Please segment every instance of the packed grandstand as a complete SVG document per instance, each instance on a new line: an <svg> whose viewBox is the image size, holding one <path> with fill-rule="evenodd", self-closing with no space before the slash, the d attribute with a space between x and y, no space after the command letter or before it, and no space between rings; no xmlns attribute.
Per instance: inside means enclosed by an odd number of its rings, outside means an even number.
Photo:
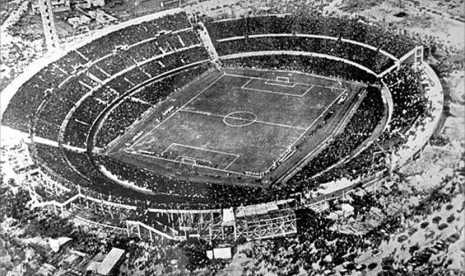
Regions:
<svg viewBox="0 0 465 276"><path fill-rule="evenodd" d="M316 14L306 16L278 15L222 20L207 19L197 23L185 13L176 10L161 16L151 16L91 39L62 54L23 81L15 83L6 89L10 96L8 105L2 106L2 125L29 133L31 138L29 149L39 171L41 181L60 187L60 193L47 191L49 184L35 191L43 204L54 201L57 206L66 207L75 199L106 202L121 214L114 227L124 227L139 222L170 238L183 236L180 232L192 231L200 235L213 232L181 229L173 225L176 215L184 211L201 216L200 223L215 224L224 214L220 210L234 209L239 219L238 211L249 206L267 206L266 211L255 213L255 219L288 216L287 211L325 198L329 195L321 193L321 185L344 179L351 183L340 188L346 190L383 176L398 164L393 160L430 115L433 105L427 95L434 80L423 62L422 47L410 38L392 33L357 18L329 17ZM345 113L339 114L337 108L321 117L323 121L305 129L296 145L279 162L275 161L269 170L257 176L250 172L231 180L233 171L213 176L189 178L193 166L179 164L180 175L163 173L108 154L114 148L127 146L121 139L137 140L140 135L124 136L151 115L154 109L165 104L201 80L235 70L248 70L278 72L295 72L328 78L330 83L350 83L356 88L348 96ZM333 118L340 118L328 140L315 140L319 132L324 132ZM159 120L172 116L173 110L166 109ZM289 81L276 78L277 85L286 86ZM307 141L317 141L313 151ZM233 119L246 121L251 119L234 117ZM207 165L199 167L198 176ZM409 146L419 150L422 145ZM247 179L252 174L254 180Z"/></svg>

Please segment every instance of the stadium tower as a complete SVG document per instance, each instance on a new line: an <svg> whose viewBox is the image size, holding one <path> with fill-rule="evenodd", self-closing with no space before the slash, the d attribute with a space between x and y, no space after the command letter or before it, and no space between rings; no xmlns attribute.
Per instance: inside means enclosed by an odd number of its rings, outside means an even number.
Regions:
<svg viewBox="0 0 465 276"><path fill-rule="evenodd" d="M56 50L59 46L59 41L55 25L53 14L52 6L50 0L38 0L40 10L41 14L44 32L46 45L48 50L52 51Z"/></svg>

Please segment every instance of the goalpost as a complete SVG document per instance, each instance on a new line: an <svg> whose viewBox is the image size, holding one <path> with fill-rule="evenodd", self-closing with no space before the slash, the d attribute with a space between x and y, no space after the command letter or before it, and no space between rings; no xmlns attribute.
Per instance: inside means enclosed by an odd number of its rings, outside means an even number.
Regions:
<svg viewBox="0 0 465 276"><path fill-rule="evenodd" d="M180 160L181 163L194 166L198 164L197 163L195 159L187 157L181 157Z"/></svg>
<svg viewBox="0 0 465 276"><path fill-rule="evenodd" d="M281 82L285 82L289 83L290 81L288 77L277 76L276 79L276 81Z"/></svg>
<svg viewBox="0 0 465 276"><path fill-rule="evenodd" d="M198 159L192 157L186 156L179 156L178 158L180 163L195 166L206 166L204 165L212 166L212 162L210 160ZM200 165L199 163L200 161Z"/></svg>

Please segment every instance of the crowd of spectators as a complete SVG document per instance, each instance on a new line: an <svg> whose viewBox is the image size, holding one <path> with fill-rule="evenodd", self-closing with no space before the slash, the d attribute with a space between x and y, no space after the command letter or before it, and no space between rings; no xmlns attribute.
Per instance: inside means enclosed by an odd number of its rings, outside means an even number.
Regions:
<svg viewBox="0 0 465 276"><path fill-rule="evenodd" d="M425 96L420 74L409 66L402 66L400 70L395 70L382 79L388 87L392 96L394 104L393 114L390 125L390 129L384 132L377 138L375 142L367 147L355 157L345 162L341 165L333 168L313 178L307 177L313 175L320 170L315 170L306 177L302 177L302 171L297 176L301 184L290 185L293 183L288 183L288 187L284 187L280 192L284 190L294 192L298 192L304 190L316 190L321 183L326 183L343 178L354 180L385 171L389 166L388 156L389 152L396 150L405 142L408 135L407 131L417 124L419 118L426 116L428 112L428 104ZM256 58L242 58L248 62L243 62L238 65L249 67L257 67L274 68L278 63L274 63L258 57ZM350 140L345 138L344 143L337 143L338 147L342 147ZM237 65L238 61L226 61L228 64ZM323 157L324 163L329 162ZM281 61L280 64L286 64L286 62ZM333 151L337 155L340 151ZM327 168L327 165L320 168ZM377 104L382 104L379 100ZM362 77L365 73L361 72ZM339 156L346 156L342 154Z"/></svg>
<svg viewBox="0 0 465 276"><path fill-rule="evenodd" d="M76 109L73 114L73 118L75 118L81 122L85 124L90 125L94 122L95 118L104 110L106 106L104 102L98 100L94 97L88 97L83 101L81 103Z"/></svg>
<svg viewBox="0 0 465 276"><path fill-rule="evenodd" d="M402 66L399 70L395 70L384 77L383 80L389 89L393 99L394 105L392 119L390 124L391 132L393 133L398 132L405 133L413 124L417 119L426 115L428 103L425 97L425 93L420 73L409 66Z"/></svg>
<svg viewBox="0 0 465 276"><path fill-rule="evenodd" d="M273 195L262 195L262 188L256 188L243 186L227 185L220 185L212 183L203 183L171 178L146 170L142 170L132 165L126 164L116 160L99 156L97 162L107 170L114 174L121 180L133 183L139 187L151 190L155 195L151 197L153 206L159 206L177 208L181 209L192 208L197 208L201 209L210 208L219 208L256 203L257 197L251 199L250 194L268 197L269 200L273 200Z"/></svg>
<svg viewBox="0 0 465 276"><path fill-rule="evenodd" d="M72 101L65 98L56 97L55 95L51 95L39 109L38 117L56 125L61 125L68 112L74 105Z"/></svg>
<svg viewBox="0 0 465 276"><path fill-rule="evenodd" d="M129 46L144 40L155 37L161 33L163 33L190 28L191 24L186 14L184 12L176 14L168 15L156 19L155 20L147 21L113 32L97 39L78 49L82 54L90 60L96 60L107 55L112 53L116 47L123 45Z"/></svg>
<svg viewBox="0 0 465 276"><path fill-rule="evenodd" d="M202 183L195 183L167 178L148 171L142 171L137 168L112 159L97 157L97 164L104 167L123 181L129 181L139 187L148 189L154 192L150 205L151 207L172 208L214 208L236 206L274 200L288 197L290 193L301 191L305 188L317 188L319 183L324 183L344 177L354 179L363 175L368 175L386 168L386 162L383 154L374 154L380 152L378 146L372 144L356 157L342 165L322 174L314 179L304 181L305 185L290 185L283 187L272 187L273 192L266 192L262 189ZM84 188L88 187L94 190L85 192L93 193L97 192L99 196L110 197L112 201L131 204L147 204L141 194L115 184L96 170L91 161L86 155L68 152L67 157L74 166L71 170L65 159L60 159L60 151L56 149L42 149L41 154L46 156L47 162L43 162L59 174ZM377 142L388 141L386 135L382 135ZM360 137L366 137L370 132L363 132ZM112 188L110 194L107 190L110 184ZM36 145L40 148L49 146ZM252 199L249 194L255 194ZM373 97L378 94L372 92ZM376 103L370 99L370 103ZM87 176L85 180L82 175Z"/></svg>
<svg viewBox="0 0 465 276"><path fill-rule="evenodd" d="M314 178L302 177L302 172L298 173L297 177L304 185L297 184L295 188L297 191L306 190L316 190L321 183L326 183L343 178L354 180L385 171L390 166L388 156L393 151L397 150L406 140L409 134L408 130L417 124L419 118L426 116L428 112L428 106L421 80L420 74L409 66L403 66L400 70L394 71L386 76L383 80L388 87L393 98L394 105L393 114L390 125L390 129L383 132L376 140L376 141L368 146L360 153L346 162L323 173ZM344 145L347 141L344 143L339 143L338 146Z"/></svg>
<svg viewBox="0 0 465 276"><path fill-rule="evenodd" d="M151 75L149 75L145 72L139 67L136 67L124 74L124 78L128 81L134 84L140 84L144 82L149 79Z"/></svg>
<svg viewBox="0 0 465 276"><path fill-rule="evenodd" d="M358 191L339 199L330 200L327 209L316 212L311 209L300 209L296 211L297 219L297 234L279 238L253 241L251 249L246 249L246 256L253 259L251 270L255 271L255 275L265 275L269 272L279 275L298 275L303 269L310 275L323 275L338 272L345 275L358 272L377 273L373 275L422 275L426 270L435 275L439 271L446 271L451 262L450 258L443 258L442 262L429 262L437 252L438 244L403 246L393 251L409 251L407 259L399 259L394 257L376 258L376 254L380 254L381 246L406 229L403 221L410 220L428 215L446 205L460 190L458 179L445 178L440 186L431 190L412 208L407 208L401 213L389 213L385 197L399 198L402 192L395 183L389 189L382 187L371 192L362 188ZM25 231L16 231L17 236L1 235L7 250L16 254L15 264L27 258L25 253L32 245L24 245L18 238L29 238L38 236L44 238L71 237L70 248L86 254L88 261L95 256L107 254L113 246L126 250L125 259L119 269L119 275L133 275L139 273L150 275L156 273L163 275L187 274L198 269L204 269L205 273L213 273L224 266L207 258L206 251L212 249L212 245L197 239L189 239L183 242L176 242L161 240L156 236L151 237L141 232L141 236L145 237L145 242L136 237L111 233L105 233L89 225L80 226L51 212L32 212L27 206L30 199L28 192L21 189L14 197L8 192L2 194L2 198L8 196L9 200L0 208L2 222L7 216L14 219L13 227L18 228L24 227ZM382 220L365 232L355 233L347 233L339 230L340 219L334 219L330 214L341 211L341 204L351 204L354 209L351 218L356 219L369 215L374 209L382 211ZM35 247L35 260L41 264L46 262L54 264L61 253L53 253ZM441 250L446 250L450 243L457 241L460 236L454 233L441 244ZM132 213L137 217L144 217L147 213L146 208L139 208ZM87 206L85 202L77 201L73 209ZM372 254L373 259L367 260L361 256L367 253ZM152 223L159 219L147 217L147 222ZM427 227L428 223L423 221L421 228ZM26 270L35 271L26 264Z"/></svg>
<svg viewBox="0 0 465 276"><path fill-rule="evenodd" d="M264 193L262 189L231 185L221 185L209 183L200 183L174 179L135 167L110 158L101 156L91 157L84 153L78 153L43 144L35 144L32 150L35 158L39 160L38 164L45 172L64 185L76 192L80 191L85 194L118 203L155 208L176 209L200 209L229 207L273 200L277 197L273 194ZM136 186L132 188L116 183L101 172L99 168L101 165L120 180ZM148 192L142 192L133 188L148 189ZM257 195L252 198L250 194ZM149 199L150 204L146 205Z"/></svg>
<svg viewBox="0 0 465 276"><path fill-rule="evenodd" d="M90 132L91 125L82 121L74 119L72 119L67 122L66 128L64 134L63 141L68 144L72 146L83 148L85 148L89 130ZM53 137L48 138L50 139L56 139L57 136Z"/></svg>
<svg viewBox="0 0 465 276"><path fill-rule="evenodd" d="M171 33L163 35L157 36L156 39L130 48L126 51L126 55L131 56L135 61L141 62L155 56L174 51L177 49L180 49L197 45L201 42L200 41L195 32L191 30L187 30L185 31L179 32L171 34Z"/></svg>
<svg viewBox="0 0 465 276"><path fill-rule="evenodd" d="M336 37L340 37L364 43L382 49L398 58L399 58L414 48L415 43L411 38L397 34L393 34L381 28L362 21L356 18L342 17L331 17L319 15L296 16L269 16L241 18L241 19L212 22L206 25L212 38L216 40L226 38L240 36L259 34L310 34Z"/></svg>
<svg viewBox="0 0 465 276"><path fill-rule="evenodd" d="M179 208L204 208L236 206L287 197L290 191L299 191L304 187L272 188L268 190L181 181L160 176L105 157L93 158L85 153L78 153L36 143L34 150L37 159L44 161L40 165L59 179L69 181L73 189L78 185L90 195L99 195L117 202L134 204L138 206L133 218L142 218L143 222L159 230L166 231L166 218L151 218L146 212L146 207ZM367 267L356 264L355 259L361 251L377 248L388 235L402 226L399 216L391 217L364 235L343 234L333 229L334 221L325 217L329 213L317 214L310 210L301 210L298 214L298 234L293 237L257 242L253 249L254 262L263 264L278 275L296 275L301 267L314 274L330 272L341 263L348 270L371 270L380 265L390 271L388 275L413 275L405 272L405 267L427 261L432 254L425 250L406 261L402 260L400 268L396 271L392 267L393 260L385 260L381 263L373 263ZM382 103L378 93L370 93L364 100L342 134L337 136L329 146L312 161L301 180L314 185L344 177L352 179L386 169L383 149L394 148L401 143L395 133L404 134L428 111L419 75L406 66L386 76L383 80L389 88L394 100L394 111L390 132L380 136L376 144L368 147L358 156L312 180L307 179L344 156L369 137L382 115ZM42 215L30 212L26 207L27 192L21 190L18 198L21 202L12 209L13 217L31 226L29 233L38 233L51 237L67 235L74 239L73 248L91 255L107 253L113 245L128 250L130 256L123 265L123 275L132 275L143 272L153 274L157 265L162 265L164 275L179 269L179 273L212 264L204 254L208 246L199 241L176 244L160 241L150 245L133 238L117 237L103 239L97 234L84 233L80 227L76 227L68 221L49 213ZM88 125L99 112L88 111L84 109L101 110L102 102L107 104L129 89L132 83L139 83L147 78L142 68L135 68L110 85L104 88L98 98L91 97L69 123L68 128L75 132L65 132L65 140L76 146L83 146ZM282 68L281 63L288 68L304 68L309 72L326 74L326 69L332 73L342 71L337 76L361 81L374 82L363 73L333 61L303 61L303 57L286 57L258 57L225 62L226 65L236 65L249 67ZM330 33L328 27L345 30L333 33L333 35L361 37L367 41L376 41L375 45L396 54L404 53L413 45L411 41L400 41L402 37L394 36L399 45L393 45L380 33L372 32L374 27L355 21L345 26L332 19L322 19L326 22L312 21L318 31ZM155 104L166 95L162 83L157 82L124 101L120 106L132 111L125 114L115 112L114 129L102 132L116 134L101 145L112 140L144 111L141 101ZM273 19L283 21L276 22L258 18L252 18L247 34L269 32L270 25L278 33L291 33L304 32L309 23L296 20L286 22L285 17ZM39 112L46 115L35 122L34 133L47 138L57 137L59 119L63 114L58 106L60 102L70 105L67 97L58 97L47 103L47 108L58 108L57 115ZM438 189L412 211L412 215L423 215L444 204L451 196ZM155 196L146 197L116 184L97 171L97 166L102 166L122 180L130 180L138 186L155 191ZM377 198L352 196L355 209L355 217L371 208L380 207ZM233 44L248 51L279 43L266 38L256 45L228 43L224 52L230 51ZM226 33L243 36L245 27L233 29L227 27L230 21L225 21L221 31L214 34L219 37L228 37ZM30 95L31 105L26 107L33 115L47 92ZM29 119L10 123L29 130ZM29 89L44 80L40 79L28 88L21 87L25 96ZM158 73L162 66L157 62L152 64ZM114 73L110 70L102 63L102 67L107 73ZM289 47L287 42L272 47ZM360 26L370 29L370 33L360 30ZM167 47L183 42L174 40ZM339 208L331 203L330 212ZM63 72L58 69L56 75L60 78ZM83 59L74 53L74 59ZM10 120L15 117L9 116L3 120ZM153 89L163 92L154 94ZM69 68L62 68L70 74ZM41 100L35 102L34 97Z"/></svg>
<svg viewBox="0 0 465 276"><path fill-rule="evenodd" d="M101 37L77 50L70 52L59 60L46 67L22 86L10 103L3 119L3 123L27 132L31 126L28 117L33 116L51 89L57 89L64 80L68 79L55 95L73 102L88 91L87 87L95 87L95 83L84 79L86 74L80 74L79 78L70 78L82 64L90 64L97 59L104 58L87 69L101 81L122 70L161 53L165 54L171 51L199 44L199 40L193 31L189 29L191 25L185 13L180 13L137 24ZM302 33L328 35L352 39L366 43L390 52L399 57L414 46L411 40L398 35L389 34L376 27L348 18L337 18L311 15L307 17L292 17L288 16L280 17L250 17L245 33L245 19L216 22L207 24L210 32L214 40L227 37L255 34L278 33ZM308 48L310 43L312 48L318 48L323 50L353 57L371 68L385 68L385 63L379 52L367 53L365 49L349 47L340 41L310 42L306 39L292 37L292 43L287 39L282 38L277 42L270 38L263 39L263 43L246 43L240 47L248 48L255 44L267 48L270 43L275 47L285 47ZM142 70L147 72L154 77L161 63L148 63ZM59 104L51 97L52 102L45 105L43 109L61 108L53 104ZM188 53L187 58L181 57L187 64L190 56ZM379 62L383 65L375 64L371 66L369 62ZM62 113L58 112L56 117L61 117ZM82 86L81 82L85 82L88 86ZM220 43L219 52L223 48ZM138 42L149 40L143 43ZM176 30L185 30L180 32Z"/></svg>
<svg viewBox="0 0 465 276"><path fill-rule="evenodd" d="M144 112L150 108L150 104L139 101L136 101L131 98L128 98L125 100L115 108L111 112L104 122L104 126L100 129L97 142L97 146L105 147L112 141L117 137L127 132L128 127L130 127ZM159 97L162 99L162 96Z"/></svg>
<svg viewBox="0 0 465 276"><path fill-rule="evenodd" d="M30 119L36 115L37 110L47 94L49 93L48 87L58 86L67 76L52 65L49 65L27 81L19 88L14 97L10 101L7 108L4 113L2 119L2 124L26 132L28 132L30 128Z"/></svg>
<svg viewBox="0 0 465 276"><path fill-rule="evenodd" d="M392 66L394 61L378 51L374 50L350 43L336 40L317 38L312 38L289 35L285 37L253 37L217 42L216 47L219 56L239 53L244 52L267 51L295 51L308 52L328 55L348 60L366 67L376 73L380 73Z"/></svg>
<svg viewBox="0 0 465 276"><path fill-rule="evenodd" d="M119 72L132 66L136 68L137 61L141 62L141 59L137 59L144 47L154 47L167 57L156 64L166 67L163 63L179 65L179 60L183 65L197 59L189 57L204 57L199 49L194 50L195 54L178 52L182 48L201 44L198 38L191 28L191 25L185 13L178 13L147 21L110 33L66 54L65 56L45 67L21 86L10 102L2 118L2 124L27 132L35 127L31 119L40 115L41 120L59 126L68 112L80 98L98 85L96 81L88 76L88 72L102 81ZM52 127L50 133L45 130L46 123L41 123L38 128L38 133L48 138L55 137L56 127ZM155 76L159 73L154 69L150 74ZM128 77L135 74L127 73ZM179 57L173 59L170 55ZM145 59L155 57L151 55ZM90 64L90 68L85 67Z"/></svg>
<svg viewBox="0 0 465 276"><path fill-rule="evenodd" d="M190 49L176 52L148 63L140 68L136 67L122 75L113 79L105 85L98 88L77 107L65 132L65 143L75 146L84 147L86 142L86 137L90 130L92 125L104 109L119 97L128 92L137 85L145 81L151 76L155 77L161 74L195 62L208 59L208 54L201 48L198 47ZM139 99L137 95L128 98L116 107L112 111L103 127L105 131L101 131L103 138L98 140L98 145L103 147L116 137L122 134L126 127L130 126L143 112L150 108L151 104L157 102L147 102L143 99ZM167 89L171 83L167 83L161 93L157 93L153 92L152 98L163 99L174 89ZM119 70L123 70L124 67L114 66ZM193 72L187 76L194 76Z"/></svg>
<svg viewBox="0 0 465 276"><path fill-rule="evenodd" d="M63 155L62 149L44 144L37 143L30 147L30 151L34 158L36 159L37 163L46 174L54 180L56 180L63 185L67 186L67 187L77 191L77 187L92 187L88 181L84 178L70 166L66 160Z"/></svg>
<svg viewBox="0 0 465 276"><path fill-rule="evenodd" d="M86 138L92 124L101 112L106 108L108 104L140 82L147 80L149 75L140 70L147 69L154 76L173 69L183 65L198 61L197 59L206 59L206 54L197 48L193 48L195 49L178 52L148 64L141 69L137 67L121 76L115 78L107 84L95 90L91 96L82 101L75 111L66 128L64 142L74 146L85 147ZM90 77L83 73L66 82L58 91L45 97L45 100L38 113L39 119L34 128L34 134L53 140L57 140L59 128L67 114L79 99L85 94L90 92L90 88L98 86ZM45 128L50 125L49 129ZM140 103L136 101L135 104Z"/></svg>
<svg viewBox="0 0 465 276"><path fill-rule="evenodd" d="M97 66L90 66L87 70L88 74L92 74L95 77L100 80L104 80L108 78L109 76L104 72L103 72L101 68L96 65Z"/></svg>
<svg viewBox="0 0 465 276"><path fill-rule="evenodd" d="M64 142L77 147L85 147L91 125L104 109L136 85L150 78L192 63L208 59L205 49L198 47L180 49L198 44L198 39L192 31L159 34L166 27L148 28L146 24L159 24L164 27L165 18L148 22L113 33L68 54L57 62L47 67L21 87L9 106L4 119L12 124L29 129L31 119L17 113L20 108L28 114L41 116L35 122L34 132L49 139L58 136L59 127L67 113L82 96L98 85L89 73L102 80L131 66L137 66L97 89L77 107L64 132ZM78 153L40 144L33 146L36 157L43 161L41 166L56 177L77 185L119 202L131 203L130 198L144 202L144 195L129 188L117 185L97 169L102 166L120 179L150 191L152 200L151 206L169 208L210 208L236 206L286 198L291 193L342 177L352 179L384 169L386 165L382 155L376 155L378 148L372 144L355 158L313 179L309 177L335 163L340 157L353 150L369 137L379 121L383 109L378 90L366 97L344 131L297 176L297 184L286 187L272 187L271 191L258 188L191 182L167 178L105 157L96 157L83 153ZM318 17L294 18L286 17L252 17L246 34L287 33L306 33L328 35L356 40L393 52L397 57L413 47L411 40L399 41L399 47L384 43L387 34L374 31L371 26L348 19ZM109 115L97 137L97 146L103 147L120 135L148 109L204 71L205 67L198 67L151 84L125 98ZM235 66L297 70L373 84L377 79L362 70L347 64L333 60L303 56L275 55L277 56L251 57L224 61L225 66ZM395 104L393 120L395 128L410 126L426 108L418 75L406 67L389 75L383 79L391 90ZM314 47L348 55L367 57L365 51L371 51L374 57L382 56L379 52L360 47L356 49L339 40L324 41L298 37L268 38L242 39L234 51L276 48L308 49ZM240 19L208 24L210 33L214 39L244 35L245 21ZM104 59L84 73L68 78L77 68L70 69L66 64L80 64L106 56L115 57ZM136 63L153 56L136 56L142 54L138 47L150 47L154 54L163 56L138 67ZM152 31L157 38L133 47L116 47L138 43ZM179 24L174 30L191 26L186 21L175 16L167 16ZM379 138L378 143L383 146L390 141L387 133ZM231 51L230 47L222 48L221 42L218 49L221 53ZM101 49L94 49L97 42L107 41ZM129 32L146 32L145 36L129 35ZM59 87L58 91L43 90L43 87ZM18 115L13 123L11 115ZM42 102L44 106L35 114ZM26 97L25 103L18 104ZM401 39L395 35L394 41Z"/></svg>
<svg viewBox="0 0 465 276"><path fill-rule="evenodd" d="M406 140L411 127L415 126L418 119L427 115L427 104L419 73L408 67L403 67L398 71L394 71L385 77L385 83L389 87L394 103L393 115L391 121L390 128L382 133L375 142L363 150L359 155L340 166L332 169L314 179L313 183L323 183L332 181L344 177L352 180L363 176L372 175L389 167L388 154L393 151L397 150Z"/></svg>
<svg viewBox="0 0 465 276"><path fill-rule="evenodd" d="M336 167L313 178L311 176L337 161L343 152L354 150L363 141L370 137L372 131L379 121L383 109L379 89L370 86L369 92L346 127L354 131L346 131L335 139L340 142L330 144L331 151L325 151L313 159L311 173L299 174L299 179L283 187L271 187L272 192L267 192L262 189L204 183L200 183L171 179L120 162L115 160L102 157L96 157L96 164L91 164L94 157L90 158L84 154L68 152L67 156L74 169L62 169L68 165L65 159L58 162L65 165L54 165L55 169L65 178L69 176L80 179L76 183L84 182L83 187L96 187L95 183L100 183L101 189L96 190L109 197L106 187L117 187L122 190L112 189L113 201L117 198L123 202L125 196L132 195L142 201L141 194L115 184L98 171L98 166L102 166L123 181L127 182L152 192L151 206L167 208L212 208L234 206L270 201L289 197L293 193L316 189L320 183L327 183L344 177L351 180L370 175L384 170L388 165L385 158L386 153L381 150L395 143L399 144L403 141L392 141L390 132L382 134L375 143L370 145L355 157ZM132 96L146 102L155 103L158 99L152 89L164 89L163 82L156 82ZM167 84L182 83L183 78L190 78L188 74L180 74L165 79ZM417 99L417 97L394 97L394 101L404 100L403 105L410 106L407 100L412 99ZM118 118L115 130L125 128L124 121ZM414 72L403 69L406 75ZM105 130L105 134L118 132ZM59 157L48 154L51 159ZM328 155L334 158L321 158ZM109 141L117 136L110 136ZM248 195L254 194L253 199ZM198 69L200 74L203 69ZM282 57L284 61L288 57ZM247 62L247 66L252 66ZM132 112L127 112L124 116ZM88 179L83 179L83 175ZM132 118L136 118L135 114Z"/></svg>
<svg viewBox="0 0 465 276"><path fill-rule="evenodd" d="M60 126L42 119L38 119L35 123L34 131L33 131L35 135L52 140L54 140L58 137L60 129Z"/></svg>
<svg viewBox="0 0 465 276"><path fill-rule="evenodd" d="M198 46L200 43L199 39L193 30L187 30L181 32L158 35L155 37L145 37L150 40L143 41L136 44L113 51L110 55L93 64L89 69L96 73L98 78L102 81L126 69L134 66L138 64L162 55L169 55L172 53L188 47ZM156 76L155 72L152 76Z"/></svg>
<svg viewBox="0 0 465 276"><path fill-rule="evenodd" d="M334 78L342 78L346 80L360 81L366 83L372 83L376 82L376 77L359 68L340 61L322 58L307 56L302 56L286 55L280 55L260 56L236 58L222 61L225 66L238 67L245 67L271 69L303 71L303 72L321 75Z"/></svg>
<svg viewBox="0 0 465 276"><path fill-rule="evenodd" d="M51 174L57 174L59 179L67 179L62 183L77 192L78 186L82 193L114 202L139 206L144 208L190 209L228 208L228 207L254 204L288 198L293 193L302 191L302 185L288 185L281 187L273 187L269 189L232 185L222 185L211 183L194 182L166 177L150 171L140 169L134 166L107 157L97 156L91 158L85 153L72 152L67 150L63 153L59 148L38 144L34 146L37 153L36 158L45 161L40 165ZM142 192L114 182L100 171L101 167L128 185L133 185L137 188L148 189L149 192ZM331 172L330 176L334 177L343 171L349 175L355 173L349 169L343 167ZM352 164L356 168L362 172L371 168L364 168L364 164ZM319 178L330 177L325 174ZM311 180L316 184L318 180Z"/></svg>
<svg viewBox="0 0 465 276"><path fill-rule="evenodd" d="M85 58L76 51L74 50L69 52L54 63L58 69L65 71L65 72L69 75L76 72L77 68L78 68L82 65L86 64L89 60Z"/></svg>
<svg viewBox="0 0 465 276"><path fill-rule="evenodd" d="M151 107L164 100L167 96L181 88L190 82L196 77L199 76L207 70L208 66L201 65L182 72L177 73L147 85L128 98L111 111L103 124L97 136L96 146L104 148L112 141L122 134L126 133L127 128L133 124L136 120L140 118L143 113Z"/></svg>
<svg viewBox="0 0 465 276"><path fill-rule="evenodd" d="M290 181L302 181L324 170L337 162L343 158L350 155L355 149L371 136L373 131L379 123L383 115L384 106L380 91L377 87L368 87L366 94L350 120L341 133L335 136L334 139L304 167Z"/></svg>

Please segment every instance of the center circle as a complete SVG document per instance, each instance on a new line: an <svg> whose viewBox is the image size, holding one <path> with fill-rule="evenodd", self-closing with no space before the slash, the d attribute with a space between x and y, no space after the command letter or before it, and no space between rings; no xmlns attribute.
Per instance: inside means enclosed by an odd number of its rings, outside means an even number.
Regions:
<svg viewBox="0 0 465 276"><path fill-rule="evenodd" d="M255 113L247 111L236 111L228 114L223 118L223 122L227 125L233 127L242 127L250 125L257 121L257 116Z"/></svg>

